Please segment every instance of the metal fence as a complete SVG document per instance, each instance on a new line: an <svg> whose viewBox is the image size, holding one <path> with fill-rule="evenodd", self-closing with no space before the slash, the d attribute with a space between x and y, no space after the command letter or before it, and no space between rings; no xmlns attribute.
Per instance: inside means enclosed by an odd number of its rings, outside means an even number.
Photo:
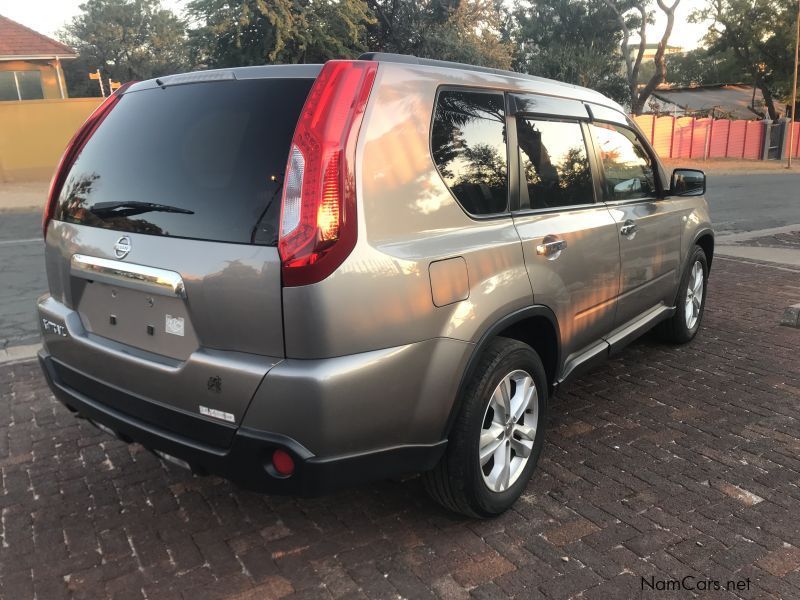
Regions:
<svg viewBox="0 0 800 600"><path fill-rule="evenodd" d="M783 120L776 123L764 120L741 120L645 115L633 117L660 156L667 158L692 158L696 159L719 158L762 159L787 157L789 149L788 121ZM800 123L792 123L795 130L792 157L800 156Z"/></svg>

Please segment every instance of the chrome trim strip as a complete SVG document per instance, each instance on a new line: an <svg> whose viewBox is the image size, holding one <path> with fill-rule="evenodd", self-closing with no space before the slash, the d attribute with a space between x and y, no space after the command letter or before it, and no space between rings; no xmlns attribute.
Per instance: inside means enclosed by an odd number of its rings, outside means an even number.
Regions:
<svg viewBox="0 0 800 600"><path fill-rule="evenodd" d="M185 287L181 275L175 272L152 267L79 254L74 254L70 259L71 274L86 279L95 280L140 289L156 294L182 298L186 297Z"/></svg>

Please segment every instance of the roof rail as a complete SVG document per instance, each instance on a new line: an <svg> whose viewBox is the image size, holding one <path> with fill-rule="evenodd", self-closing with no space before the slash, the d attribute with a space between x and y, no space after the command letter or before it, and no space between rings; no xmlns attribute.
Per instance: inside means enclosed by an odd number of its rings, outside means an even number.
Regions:
<svg viewBox="0 0 800 600"><path fill-rule="evenodd" d="M485 67L462 63L441 60L422 58L411 55L379 52L369 52L359 55L358 60L365 60L401 63L473 71L492 74L502 76L520 78L534 81L547 82L551 82L552 80L540 77L507 70Z"/></svg>

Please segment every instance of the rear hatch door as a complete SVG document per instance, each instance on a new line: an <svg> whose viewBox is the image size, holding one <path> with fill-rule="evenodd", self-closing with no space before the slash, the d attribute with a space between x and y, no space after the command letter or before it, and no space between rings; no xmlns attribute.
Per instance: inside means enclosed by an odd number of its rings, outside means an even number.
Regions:
<svg viewBox="0 0 800 600"><path fill-rule="evenodd" d="M125 356L122 362L98 361L87 352L70 354L68 363L112 386L197 414L209 415L202 409L220 409L223 420L237 423L262 377L283 354L280 261L276 245L283 177L294 127L316 73L316 68L260 68L258 78L226 71L180 76L139 84L127 90L88 141L67 174L47 237L47 263L52 295L79 314L83 334L94 350L106 347L109 356ZM227 386L222 374L235 378L237 365L242 366L240 380ZM198 389L211 400L198 402Z"/></svg>

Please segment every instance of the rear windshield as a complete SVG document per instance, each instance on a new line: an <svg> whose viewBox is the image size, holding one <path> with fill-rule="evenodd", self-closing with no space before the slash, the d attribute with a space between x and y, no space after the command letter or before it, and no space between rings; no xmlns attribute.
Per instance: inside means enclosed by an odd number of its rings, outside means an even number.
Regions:
<svg viewBox="0 0 800 600"><path fill-rule="evenodd" d="M283 178L293 131L313 79L265 79L207 82L143 90L125 94L85 146L70 171L60 194L58 220L129 232L239 243L276 244Z"/></svg>

